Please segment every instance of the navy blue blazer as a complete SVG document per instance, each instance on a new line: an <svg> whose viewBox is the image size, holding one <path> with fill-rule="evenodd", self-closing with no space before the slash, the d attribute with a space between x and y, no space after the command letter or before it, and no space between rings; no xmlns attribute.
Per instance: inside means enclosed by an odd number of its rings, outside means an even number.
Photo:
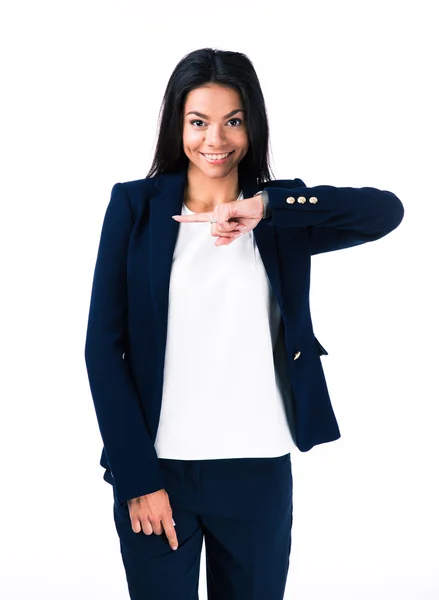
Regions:
<svg viewBox="0 0 439 600"><path fill-rule="evenodd" d="M114 185L104 219L94 275L86 340L85 357L90 386L104 446L100 464L105 468L104 479L115 486L116 496L120 502L165 488L154 443L160 418L167 326L169 283L174 249L180 224L170 217L180 214L187 177L185 170ZM271 217L260 221L253 231L261 257L281 311L281 327L273 354L280 381L281 392L291 433L299 450L308 451L315 445L339 439L340 432L331 404L320 359L326 352L314 336L309 304L310 267L311 255L346 248L379 239L397 227L403 218L404 210L400 201L393 193L372 188L338 188L330 186L307 187L300 179L270 181L259 187L254 179L239 176L245 199L251 197L261 188L268 192Z"/></svg>

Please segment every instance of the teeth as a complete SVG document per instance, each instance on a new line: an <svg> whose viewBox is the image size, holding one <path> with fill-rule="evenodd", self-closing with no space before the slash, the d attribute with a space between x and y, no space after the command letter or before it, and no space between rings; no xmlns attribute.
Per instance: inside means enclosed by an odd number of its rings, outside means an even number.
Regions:
<svg viewBox="0 0 439 600"><path fill-rule="evenodd" d="M231 153L226 153L224 154L215 154L217 155L204 154L205 157L210 160L220 160L225 158Z"/></svg>

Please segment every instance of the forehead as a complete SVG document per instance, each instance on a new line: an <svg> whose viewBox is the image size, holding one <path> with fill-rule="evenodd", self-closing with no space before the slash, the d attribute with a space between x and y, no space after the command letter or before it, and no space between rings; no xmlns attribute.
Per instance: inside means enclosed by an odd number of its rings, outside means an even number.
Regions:
<svg viewBox="0 0 439 600"><path fill-rule="evenodd" d="M197 88L188 93L186 99L184 108L185 112L192 110L196 110L206 114L220 112L222 115L232 110L243 108L240 94L233 88L212 84Z"/></svg>

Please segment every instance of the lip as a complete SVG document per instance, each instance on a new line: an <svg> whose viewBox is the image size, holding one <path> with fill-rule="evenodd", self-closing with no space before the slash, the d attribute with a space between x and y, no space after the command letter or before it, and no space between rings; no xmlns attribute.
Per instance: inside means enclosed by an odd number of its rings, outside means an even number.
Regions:
<svg viewBox="0 0 439 600"><path fill-rule="evenodd" d="M219 160L209 160L204 153L200 153L206 161L210 164L224 164L230 157L234 152L235 151L230 151L227 157L223 159ZM224 154L222 153L216 153L219 154Z"/></svg>

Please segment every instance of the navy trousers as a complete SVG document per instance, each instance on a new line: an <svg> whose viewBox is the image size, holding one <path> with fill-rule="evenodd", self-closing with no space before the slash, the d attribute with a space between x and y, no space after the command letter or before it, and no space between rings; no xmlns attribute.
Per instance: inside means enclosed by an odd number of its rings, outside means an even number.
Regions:
<svg viewBox="0 0 439 600"><path fill-rule="evenodd" d="M165 535L133 533L126 503L114 502L114 515L131 600L198 600L200 561L203 537L205 541L207 589L209 600L283 600L288 570L291 545L292 511L292 478L290 454L273 458L248 458L205 460L181 460L159 459L171 505L179 546L175 552L171 549Z"/></svg>

